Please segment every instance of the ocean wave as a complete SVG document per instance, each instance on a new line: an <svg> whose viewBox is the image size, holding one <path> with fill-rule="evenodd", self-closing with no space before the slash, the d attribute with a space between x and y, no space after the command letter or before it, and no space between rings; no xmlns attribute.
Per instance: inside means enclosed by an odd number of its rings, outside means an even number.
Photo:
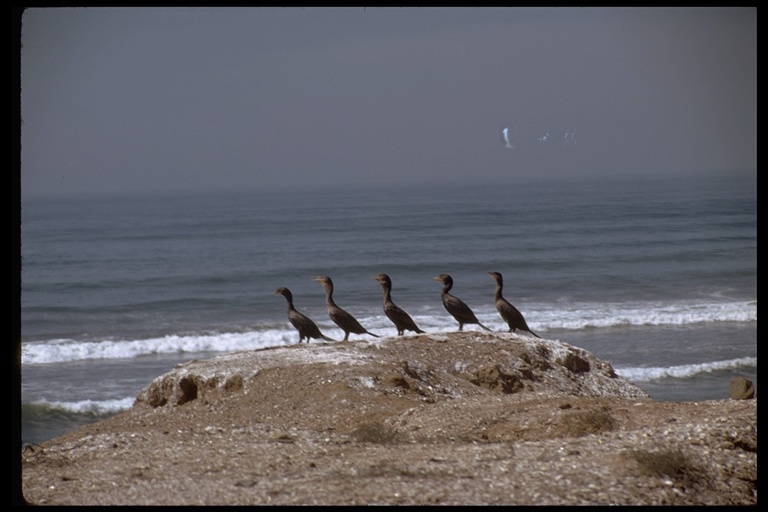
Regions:
<svg viewBox="0 0 768 512"><path fill-rule="evenodd" d="M532 329L562 329L575 330L587 328L602 328L622 326L665 326L684 325L715 322L749 322L757 320L757 301L743 301L739 302L696 303L686 302L664 303L590 304L571 304L566 311L553 308L542 308L526 316Z"/></svg>
<svg viewBox="0 0 768 512"><path fill-rule="evenodd" d="M712 372L722 370L757 367L757 357L745 357L735 359L696 364L681 365L677 366L665 367L633 368L615 368L615 371L618 375L634 382L647 382L670 378L682 379L693 377L699 374Z"/></svg>
<svg viewBox="0 0 768 512"><path fill-rule="evenodd" d="M22 345L22 364L44 364L83 360L133 358L155 354L218 352L228 352L238 350L260 349L270 347L288 345L295 341L295 331L273 329L243 333L228 333L197 335L172 335L161 337L127 341L113 340L94 341L56 340L49 342L38 342Z"/></svg>
<svg viewBox="0 0 768 512"><path fill-rule="evenodd" d="M85 400L73 402L69 402L38 400L25 405L28 415L34 415L33 411L37 411L37 416L44 416L51 413L60 412L97 417L110 415L130 409L133 405L135 399L128 396L128 398L103 400L98 401L90 400Z"/></svg>
<svg viewBox="0 0 768 512"><path fill-rule="evenodd" d="M298 336L294 328L286 321L282 327L275 327L274 323L263 326L254 326L243 332L172 335L134 340L109 339L86 341L63 339L22 343L22 364L44 364L83 360L134 358L153 354L225 352L291 345L297 343ZM757 320L757 301L717 303L636 303L601 305L582 303L571 303L567 309L533 304L524 314L531 328L545 338L547 330L574 330L628 326L644 326L685 325L712 322L752 322ZM444 311L435 308L412 315L418 326L428 332L455 331L459 325ZM370 331L383 336L393 336L397 333L391 322L382 314L358 318ZM481 322L498 332L507 332L507 327L493 308L477 308L476 313ZM343 336L338 328L326 319L317 322L323 333L340 341ZM477 326L467 325L466 330L473 330ZM358 335L351 335L350 340L357 339Z"/></svg>

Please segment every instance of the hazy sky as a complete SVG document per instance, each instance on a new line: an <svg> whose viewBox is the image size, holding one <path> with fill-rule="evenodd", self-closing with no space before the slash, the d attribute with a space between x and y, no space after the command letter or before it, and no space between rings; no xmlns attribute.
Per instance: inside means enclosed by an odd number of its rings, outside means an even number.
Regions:
<svg viewBox="0 0 768 512"><path fill-rule="evenodd" d="M611 174L653 172L756 170L756 10L747 8L323 8L42 8L26 10L22 19L21 79L22 149L22 192L119 192L258 187L262 185L423 181L587 173ZM510 140L507 148L501 132L506 126Z"/></svg>

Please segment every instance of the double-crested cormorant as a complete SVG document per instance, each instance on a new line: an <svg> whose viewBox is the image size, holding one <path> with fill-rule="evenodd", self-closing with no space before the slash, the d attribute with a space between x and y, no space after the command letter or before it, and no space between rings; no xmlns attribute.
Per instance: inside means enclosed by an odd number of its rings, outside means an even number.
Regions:
<svg viewBox="0 0 768 512"><path fill-rule="evenodd" d="M449 293L453 285L453 281L450 275L446 274L442 274L433 278L442 283L444 286L441 292L441 296L443 304L446 309L459 323L459 331L463 330L463 324L476 324L488 331L492 330L480 323L470 308L462 301Z"/></svg>
<svg viewBox="0 0 768 512"><path fill-rule="evenodd" d="M345 332L343 341L347 341L350 333L361 334L368 334L375 337L379 336L370 332L363 327L352 315L335 304L332 297L333 291L334 290L332 280L327 276L318 276L312 279L319 283L324 287L326 294L326 304L328 315L333 322Z"/></svg>
<svg viewBox="0 0 768 512"><path fill-rule="evenodd" d="M297 330L300 336L299 344L306 338L308 344L310 339L323 339L327 341L335 341L321 333L317 325L308 317L296 310L293 304L293 299L292 294L287 288L281 287L274 292L275 295L283 295L286 299L288 304L287 309L287 313L289 321Z"/></svg>
<svg viewBox="0 0 768 512"><path fill-rule="evenodd" d="M392 286L390 278L387 274L379 274L373 278L380 283L384 292L383 305L383 309L386 316L393 322L396 327L398 335L403 335L404 331L407 330L417 333L426 333L415 325L415 323L407 313L392 302L391 295L391 290Z"/></svg>
<svg viewBox="0 0 768 512"><path fill-rule="evenodd" d="M514 332L518 329L528 332L538 338L541 338L529 328L523 316L519 310L510 303L502 296L503 282L502 275L498 272L488 272L494 279L497 284L495 292L495 306L503 320L509 325L509 332Z"/></svg>

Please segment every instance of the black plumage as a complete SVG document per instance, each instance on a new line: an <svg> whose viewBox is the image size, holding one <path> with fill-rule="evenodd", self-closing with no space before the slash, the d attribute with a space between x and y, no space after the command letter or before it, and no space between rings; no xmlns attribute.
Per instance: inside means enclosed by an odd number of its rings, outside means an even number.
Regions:
<svg viewBox="0 0 768 512"><path fill-rule="evenodd" d="M488 272L496 282L495 297L495 305L497 310L502 318L509 325L509 332L514 332L518 330L526 331L538 338L541 338L529 328L521 312L504 298L502 294L503 284L503 276L498 272Z"/></svg>
<svg viewBox="0 0 768 512"><path fill-rule="evenodd" d="M344 331L344 337L343 341L347 341L350 333L359 334L368 334L375 337L379 336L370 332L361 325L352 315L335 304L333 297L333 293L334 289L332 280L327 276L319 276L312 279L324 287L326 295L326 302L327 312L331 320L340 328Z"/></svg>
<svg viewBox="0 0 768 512"><path fill-rule="evenodd" d="M401 308L394 304L391 298L391 291L392 285L391 280L387 274L379 274L373 278L380 283L384 292L383 303L383 309L385 314L394 324L397 330L397 335L403 335L405 330L412 331L416 333L426 333L418 327L410 316Z"/></svg>
<svg viewBox="0 0 768 512"><path fill-rule="evenodd" d="M453 285L453 281L450 275L446 274L442 274L433 278L442 283L444 286L441 292L441 298L445 308L459 323L459 331L463 330L464 324L476 324L487 331L491 330L480 322L470 308L463 301L449 293Z"/></svg>
<svg viewBox="0 0 768 512"><path fill-rule="evenodd" d="M308 344L310 339L322 339L328 341L336 341L322 334L318 327L310 318L296 310L293 304L293 298L292 294L287 288L281 287L274 292L275 295L283 295L287 301L287 313L289 321L297 330L300 336L299 344L306 338Z"/></svg>

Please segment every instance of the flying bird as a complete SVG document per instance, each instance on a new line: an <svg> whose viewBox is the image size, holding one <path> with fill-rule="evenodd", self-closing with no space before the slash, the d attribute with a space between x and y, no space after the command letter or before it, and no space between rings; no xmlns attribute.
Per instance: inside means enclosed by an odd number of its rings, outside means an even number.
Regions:
<svg viewBox="0 0 768 512"><path fill-rule="evenodd" d="M570 146L575 146L576 144L575 135L575 131L576 130L572 129L570 131L566 131L564 135L563 145Z"/></svg>
<svg viewBox="0 0 768 512"><path fill-rule="evenodd" d="M335 304L332 296L334 290L332 280L327 276L318 276L312 279L324 287L326 294L326 302L327 312L331 320L345 332L343 341L348 341L348 337L350 333L361 334L368 334L375 337L379 336L370 332L363 327L352 315Z"/></svg>
<svg viewBox="0 0 768 512"><path fill-rule="evenodd" d="M459 323L459 331L463 331L463 324L476 324L487 331L492 330L480 323L470 308L462 301L458 298L450 294L449 292L453 285L453 281L451 276L447 274L442 274L433 278L444 285L441 293L442 302L445 308Z"/></svg>
<svg viewBox="0 0 768 512"><path fill-rule="evenodd" d="M505 147L507 148L514 149L514 146L511 145L509 139L509 129L510 128L506 127L502 130L503 135L503 139L505 143Z"/></svg>
<svg viewBox="0 0 768 512"><path fill-rule="evenodd" d="M322 339L328 341L336 341L322 334L316 324L308 317L301 313L294 307L292 294L287 288L281 287L274 292L275 295L283 295L287 301L287 313L289 321L297 330L300 336L299 344L306 338L308 344L310 339Z"/></svg>

